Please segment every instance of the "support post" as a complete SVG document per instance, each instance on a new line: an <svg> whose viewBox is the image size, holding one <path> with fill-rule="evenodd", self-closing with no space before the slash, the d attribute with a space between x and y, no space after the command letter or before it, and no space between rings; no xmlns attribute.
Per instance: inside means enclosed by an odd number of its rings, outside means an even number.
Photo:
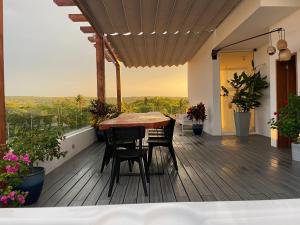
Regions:
<svg viewBox="0 0 300 225"><path fill-rule="evenodd" d="M97 35L96 40L96 45L95 43L96 51L96 56L97 74L97 94L98 100L104 103L105 101L105 59L104 46L104 42L103 38Z"/></svg>
<svg viewBox="0 0 300 225"><path fill-rule="evenodd" d="M119 112L121 112L121 86L120 71L120 65L118 64L116 64L116 76L117 92L117 107Z"/></svg>
<svg viewBox="0 0 300 225"><path fill-rule="evenodd" d="M4 58L3 39L3 0L0 0L0 152L2 148L6 146L6 129L5 110L5 99L4 80ZM1 156L1 151L0 154Z"/></svg>

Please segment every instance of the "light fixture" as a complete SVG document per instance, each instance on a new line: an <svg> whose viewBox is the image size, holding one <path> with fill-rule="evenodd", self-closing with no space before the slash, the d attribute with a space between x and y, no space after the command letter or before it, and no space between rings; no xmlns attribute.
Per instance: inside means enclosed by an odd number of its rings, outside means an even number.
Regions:
<svg viewBox="0 0 300 225"><path fill-rule="evenodd" d="M275 54L276 53L276 49L272 44L272 37L270 32L269 37L269 45L267 49L267 52L270 56Z"/></svg>
<svg viewBox="0 0 300 225"><path fill-rule="evenodd" d="M287 48L288 49L280 50L279 55L279 61L288 61L290 60L292 56L291 51Z"/></svg>
<svg viewBox="0 0 300 225"><path fill-rule="evenodd" d="M283 29L278 32L279 36L279 39L277 43L277 48L279 51L278 58L279 56L279 61L288 61L290 60L292 56L291 52L288 48L288 45L286 40L285 39L285 30Z"/></svg>

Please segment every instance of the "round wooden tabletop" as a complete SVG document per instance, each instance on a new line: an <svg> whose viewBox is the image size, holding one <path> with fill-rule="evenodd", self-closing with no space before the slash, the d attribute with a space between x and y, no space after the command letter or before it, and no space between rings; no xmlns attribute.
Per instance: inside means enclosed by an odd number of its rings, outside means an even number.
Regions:
<svg viewBox="0 0 300 225"><path fill-rule="evenodd" d="M147 129L154 129L162 127L168 125L170 119L161 113L159 112L149 112L147 113L124 113L119 116L119 117L112 119L104 121L100 124L100 129L103 130L107 130L113 127L128 127L139 126L143 126Z"/></svg>

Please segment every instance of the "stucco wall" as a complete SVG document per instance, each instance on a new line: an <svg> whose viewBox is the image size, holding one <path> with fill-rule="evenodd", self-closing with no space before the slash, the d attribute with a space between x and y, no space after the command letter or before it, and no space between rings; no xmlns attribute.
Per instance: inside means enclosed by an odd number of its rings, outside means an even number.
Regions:
<svg viewBox="0 0 300 225"><path fill-rule="evenodd" d="M86 127L79 130L66 134L66 138L61 144L62 151L68 151L68 152L65 158L56 159L52 161L42 162L41 162L37 165L44 167L46 171L46 174L50 173L53 170L61 165L65 162L72 159L74 156L92 144L97 140L97 138L95 134L94 128L90 127Z"/></svg>
<svg viewBox="0 0 300 225"><path fill-rule="evenodd" d="M271 88L270 87L267 89L263 91L264 95L260 101L261 101L261 105L260 107L255 109L255 132L258 134L265 136L270 137L270 127L268 123L270 119L270 92ZM260 71L262 75L267 76L267 81L270 82L270 75L269 60L269 56L267 53L267 46L269 45L265 45L259 48L258 48L256 52L254 52L254 59L255 67L257 67Z"/></svg>

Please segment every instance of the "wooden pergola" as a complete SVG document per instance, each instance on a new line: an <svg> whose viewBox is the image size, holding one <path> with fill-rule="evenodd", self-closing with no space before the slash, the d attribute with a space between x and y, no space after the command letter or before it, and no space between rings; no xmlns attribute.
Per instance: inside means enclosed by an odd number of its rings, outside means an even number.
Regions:
<svg viewBox="0 0 300 225"><path fill-rule="evenodd" d="M120 61L127 67L175 66L184 64L190 60L218 26L235 6L239 4L240 0L178 1L179 0L159 1L142 0L134 1L111 0L107 1L97 0L53 0L56 5L62 7L77 7L82 13L69 14L69 19L74 22L88 22L87 26L81 26L80 29L83 33L90 35L86 38L95 46L96 52L97 84L97 96L100 101L105 102L105 59L115 64L116 69L117 103L119 111L121 108L121 100ZM3 47L3 0L0 0L1 4L0 27L0 138L0 144L5 144L6 138L4 90Z"/></svg>
<svg viewBox="0 0 300 225"><path fill-rule="evenodd" d="M91 20L85 15L84 10L82 10L76 0L53 0L56 5L62 7L77 7L81 10L82 14L69 14L69 19L74 22L85 22L89 23L89 26L81 26L80 29L84 34L92 34L87 39L95 46L96 52L96 57L97 79L97 96L100 102L105 102L105 58L109 62L115 63L116 71L116 75L117 97L117 106L119 111L121 111L121 92L120 69L120 64L114 50L111 46L107 39L102 35L97 33L95 29Z"/></svg>
<svg viewBox="0 0 300 225"><path fill-rule="evenodd" d="M6 145L6 129L5 110L5 99L4 80L4 58L3 39L3 0L0 0L0 156L2 147Z"/></svg>

